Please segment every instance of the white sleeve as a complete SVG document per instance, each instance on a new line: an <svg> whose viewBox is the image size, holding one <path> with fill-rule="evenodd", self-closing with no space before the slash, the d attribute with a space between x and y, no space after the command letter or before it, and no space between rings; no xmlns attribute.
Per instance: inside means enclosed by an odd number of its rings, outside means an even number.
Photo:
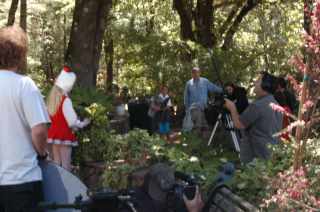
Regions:
<svg viewBox="0 0 320 212"><path fill-rule="evenodd" d="M28 77L27 76L24 80L22 89L21 98L21 102L25 117L27 122L31 129L32 128L39 124L50 123L50 119L47 110L43 97L34 82Z"/></svg>
<svg viewBox="0 0 320 212"><path fill-rule="evenodd" d="M172 107L172 103L170 98L167 103L167 107Z"/></svg>
<svg viewBox="0 0 320 212"><path fill-rule="evenodd" d="M69 127L74 128L83 128L83 125L81 121L79 120L78 119L77 115L74 109L71 101L70 98L67 97L64 102L62 108L63 114L67 122Z"/></svg>

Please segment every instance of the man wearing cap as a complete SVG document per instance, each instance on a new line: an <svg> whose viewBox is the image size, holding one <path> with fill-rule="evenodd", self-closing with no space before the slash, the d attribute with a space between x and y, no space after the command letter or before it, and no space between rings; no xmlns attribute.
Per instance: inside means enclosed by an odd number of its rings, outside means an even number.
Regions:
<svg viewBox="0 0 320 212"><path fill-rule="evenodd" d="M172 211L173 208L169 207L175 207L175 205L169 206L168 199L168 194L170 190L174 187L175 182L175 174L174 169L167 165L163 163L157 163L150 167L149 171L144 178L144 182L142 186L135 189L134 199L137 201L135 207L138 212L163 212ZM184 196L183 198L188 212L199 212L202 210L203 204L201 196L197 186L196 193L194 199L189 200ZM123 212L128 212L127 208L120 211ZM178 204L177 202L173 202L173 204Z"/></svg>
<svg viewBox="0 0 320 212"><path fill-rule="evenodd" d="M18 74L20 67L26 62L27 46L27 36L21 28L13 26L0 29L0 118L0 212L32 212L36 211L35 207L42 199L42 175L41 170L38 164L37 155L45 157L46 153L47 125L50 121L41 93L35 84L29 77Z"/></svg>
<svg viewBox="0 0 320 212"><path fill-rule="evenodd" d="M218 86L214 84L207 79L200 76L200 70L197 66L192 69L192 78L186 84L184 94L184 104L186 109L187 115L189 112L192 118L193 127L197 132L201 132L201 130L208 128L207 124L204 111L207 106L208 96L208 92L213 92L220 93L224 90Z"/></svg>

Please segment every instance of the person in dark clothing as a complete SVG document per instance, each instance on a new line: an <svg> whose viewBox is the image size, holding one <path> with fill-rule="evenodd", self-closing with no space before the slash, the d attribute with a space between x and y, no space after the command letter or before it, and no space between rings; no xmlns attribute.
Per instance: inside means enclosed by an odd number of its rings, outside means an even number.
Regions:
<svg viewBox="0 0 320 212"><path fill-rule="evenodd" d="M288 90L287 85L287 84L286 80L282 77L278 77L277 81L277 85L276 92L278 96L284 95L285 97L286 105L291 109L289 110L293 113L297 112L298 106L298 102L295 96L292 92ZM279 94L280 91L283 94Z"/></svg>
<svg viewBox="0 0 320 212"><path fill-rule="evenodd" d="M292 112L288 104L288 99L284 92L276 92L274 95L274 97L279 104L288 114L292 114ZM289 125L291 121L289 116L285 114L283 115L282 128L283 129L285 129ZM289 132L287 132L283 134L282 133L281 138L287 141L289 141L290 135L289 137Z"/></svg>
<svg viewBox="0 0 320 212"><path fill-rule="evenodd" d="M234 85L236 84L230 83L226 83L224 87L225 90L228 96L228 100L229 99L234 102L239 113L240 114L247 108L249 104L248 102L247 95L247 91L242 87Z"/></svg>
<svg viewBox="0 0 320 212"><path fill-rule="evenodd" d="M144 178L143 185L134 189L134 193L133 196L135 208L137 212L167 212L172 211L168 205L167 198L168 193L170 189L174 186L175 182L174 170L166 164L161 163L157 163L151 167L149 171ZM197 187L196 192L194 199L189 200L184 196L184 201L188 212L200 212L203 207L203 203L198 189ZM130 209L126 208L122 208L120 212L130 212Z"/></svg>

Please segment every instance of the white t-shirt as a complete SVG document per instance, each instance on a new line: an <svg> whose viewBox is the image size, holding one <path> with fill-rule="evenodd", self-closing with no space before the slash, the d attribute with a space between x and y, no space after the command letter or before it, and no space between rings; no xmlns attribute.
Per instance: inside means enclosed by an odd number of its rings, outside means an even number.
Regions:
<svg viewBox="0 0 320 212"><path fill-rule="evenodd" d="M161 99L161 101L163 101L168 98L170 97L166 94L165 96L161 93L160 92L159 96ZM169 99L167 103L167 107L172 107L171 99Z"/></svg>
<svg viewBox="0 0 320 212"><path fill-rule="evenodd" d="M42 180L42 175L40 167L38 166L37 155L32 143L31 130L36 125L50 122L46 107L41 94L34 82L28 77L20 75L10 71L0 70L0 185L13 185Z"/></svg>

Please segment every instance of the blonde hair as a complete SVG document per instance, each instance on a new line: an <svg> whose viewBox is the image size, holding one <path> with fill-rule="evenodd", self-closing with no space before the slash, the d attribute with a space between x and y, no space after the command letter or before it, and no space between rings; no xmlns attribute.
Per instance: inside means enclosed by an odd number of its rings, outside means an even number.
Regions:
<svg viewBox="0 0 320 212"><path fill-rule="evenodd" d="M61 103L62 99L64 95L64 94L63 90L59 87L55 85L54 85L50 91L48 96L47 99L47 106L49 114L52 116L56 113Z"/></svg>

